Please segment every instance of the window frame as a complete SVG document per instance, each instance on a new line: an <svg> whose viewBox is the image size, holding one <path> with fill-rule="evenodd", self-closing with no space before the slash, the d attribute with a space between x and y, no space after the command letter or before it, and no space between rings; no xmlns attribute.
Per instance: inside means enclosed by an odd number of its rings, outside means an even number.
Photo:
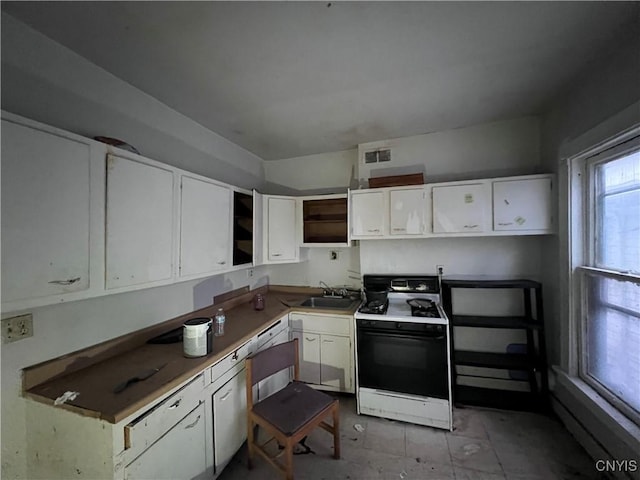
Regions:
<svg viewBox="0 0 640 480"><path fill-rule="evenodd" d="M636 127L602 144L574 157L571 165L581 179L579 190L581 198L580 212L571 211L573 222L583 226L581 238L577 239L579 244L572 243L571 248L578 254L573 263L576 280L574 287L578 307L575 325L575 332L577 337L575 357L577 361L576 372L580 378L618 410L640 426L640 412L625 402L594 377L588 374L588 358L589 354L588 343L588 277L592 276L635 283L640 286L640 273L604 268L596 265L596 249L599 238L597 215L597 199L598 193L596 171L599 166L616 160L636 151L640 151L640 127Z"/></svg>

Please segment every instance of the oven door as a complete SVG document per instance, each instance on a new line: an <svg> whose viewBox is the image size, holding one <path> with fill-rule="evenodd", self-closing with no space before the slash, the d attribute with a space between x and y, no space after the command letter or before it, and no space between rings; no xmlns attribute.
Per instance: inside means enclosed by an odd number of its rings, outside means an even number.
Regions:
<svg viewBox="0 0 640 480"><path fill-rule="evenodd" d="M421 396L448 399L449 395L447 344L447 333L445 325L417 324L404 322L357 320L358 383L360 387Z"/></svg>

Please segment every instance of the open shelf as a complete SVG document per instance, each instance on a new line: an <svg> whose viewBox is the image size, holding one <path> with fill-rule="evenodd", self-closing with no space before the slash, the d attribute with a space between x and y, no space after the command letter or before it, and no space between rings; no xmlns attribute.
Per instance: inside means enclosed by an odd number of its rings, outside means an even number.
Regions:
<svg viewBox="0 0 640 480"><path fill-rule="evenodd" d="M233 227L233 265L243 265L253 262L253 197L250 195L235 191L233 204L234 208Z"/></svg>
<svg viewBox="0 0 640 480"><path fill-rule="evenodd" d="M303 243L308 244L332 244L341 243L346 244L348 239L347 222L347 196L343 197L313 200L303 200Z"/></svg>
<svg viewBox="0 0 640 480"><path fill-rule="evenodd" d="M456 365L460 365L511 370L526 370L535 368L537 362L533 361L531 357L525 354L482 352L456 350L454 353L454 360Z"/></svg>
<svg viewBox="0 0 640 480"><path fill-rule="evenodd" d="M450 319L452 326L460 326L480 328L496 328L519 329L535 329L542 328L540 324L534 320L524 316L518 317L502 317L480 316L458 315L452 315Z"/></svg>
<svg viewBox="0 0 640 480"><path fill-rule="evenodd" d="M548 409L548 385L542 297L542 288L539 283L531 280L449 279L442 281L442 294L443 306L449 319L452 344L451 362L453 367L454 403L459 404L466 404L509 409L537 410ZM453 289L516 289L522 292L521 297L523 316L454 315ZM489 334L486 329L516 329L524 331L526 335L526 345L522 344L525 353L501 353L474 351L456 348L455 327L465 327L485 330L485 335ZM528 391L510 390L496 370L506 370L522 372L522 382L528 383ZM467 385L463 380L470 375L458 373L456 366L478 368L495 369L485 374L477 375L483 385ZM475 335L482 336L481 330L476 330Z"/></svg>
<svg viewBox="0 0 640 480"><path fill-rule="evenodd" d="M527 392L510 390L485 388L463 385L456 385L454 389L454 394L457 406L464 405L471 405L504 409L509 410L519 410L542 411L546 410L546 403L545 399Z"/></svg>

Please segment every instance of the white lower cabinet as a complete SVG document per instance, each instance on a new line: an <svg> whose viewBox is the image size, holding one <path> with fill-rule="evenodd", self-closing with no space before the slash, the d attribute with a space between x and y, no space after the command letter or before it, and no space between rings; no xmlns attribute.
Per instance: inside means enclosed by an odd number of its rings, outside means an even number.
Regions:
<svg viewBox="0 0 640 480"><path fill-rule="evenodd" d="M320 367L321 363L320 348L320 335L312 333L304 332L300 330L292 330L292 338L298 338L299 354L299 367L300 371L299 376L300 381L312 384L321 384Z"/></svg>
<svg viewBox="0 0 640 480"><path fill-rule="evenodd" d="M200 404L148 449L125 468L125 479L132 480L176 479L180 478L191 479L200 477L206 469L205 408L204 403Z"/></svg>
<svg viewBox="0 0 640 480"><path fill-rule="evenodd" d="M327 390L354 393L354 383L353 316L348 316L291 313L290 320L292 331L292 338L298 338L299 344L300 380Z"/></svg>
<svg viewBox="0 0 640 480"><path fill-rule="evenodd" d="M216 473L227 464L246 439L247 431L246 375L246 370L243 368L213 394L213 424L215 469Z"/></svg>

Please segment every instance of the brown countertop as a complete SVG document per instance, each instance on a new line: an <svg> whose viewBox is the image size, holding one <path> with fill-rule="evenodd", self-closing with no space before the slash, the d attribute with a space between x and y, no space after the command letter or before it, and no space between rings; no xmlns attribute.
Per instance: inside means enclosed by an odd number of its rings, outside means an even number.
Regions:
<svg viewBox="0 0 640 480"><path fill-rule="evenodd" d="M304 300L317 292L312 289L277 287L263 287L218 305L213 305L114 340L25 369L25 395L39 401L51 404L66 392L80 392L77 397L64 403L60 406L84 415L100 418L112 423L116 423L155 401L159 397L217 362L275 322L291 310L346 315L354 314L355 308L344 310L305 309L298 306ZM146 344L148 339L179 326L187 319L201 317L213 317L220 306L224 307L226 315L225 335L213 338L213 350L211 354L196 358L184 358L182 342L171 344ZM114 388L122 382L152 368L163 366L157 373L145 380L133 384L120 393L113 393ZM265 310L255 312L250 300L257 291L265 294Z"/></svg>

